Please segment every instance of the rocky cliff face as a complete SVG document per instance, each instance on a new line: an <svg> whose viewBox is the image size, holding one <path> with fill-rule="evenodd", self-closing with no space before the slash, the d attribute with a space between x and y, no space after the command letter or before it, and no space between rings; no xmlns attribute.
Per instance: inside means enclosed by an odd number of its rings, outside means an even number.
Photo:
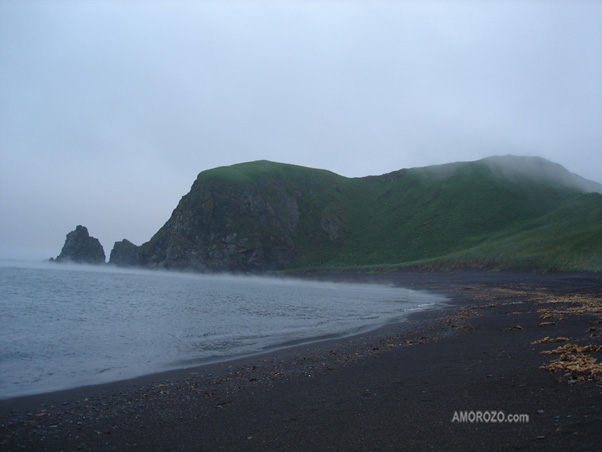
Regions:
<svg viewBox="0 0 602 452"><path fill-rule="evenodd" d="M65 243L60 254L56 259L55 262L68 262L92 264L104 264L106 258L104 250L98 239L90 236L86 227L78 225L75 230L67 234Z"/></svg>
<svg viewBox="0 0 602 452"><path fill-rule="evenodd" d="M248 272L287 268L299 251L298 234L300 228L314 231L324 241L340 239L344 233L344 224L332 215L320 222L320 211L316 211L314 224L307 225L309 216L302 213L303 208L311 208L305 197L312 189L312 180L292 181L286 175L288 167L260 161L251 171L246 167L213 170L200 174L187 195L183 197L167 223L150 241L140 247L140 265L156 268L184 268L200 270L239 271Z"/></svg>
<svg viewBox="0 0 602 452"><path fill-rule="evenodd" d="M126 239L115 243L113 249L111 250L109 264L125 267L132 266L137 266L139 263L139 247Z"/></svg>
<svg viewBox="0 0 602 452"><path fill-rule="evenodd" d="M195 186L189 195L184 197L157 238L144 248L141 261L147 266L165 268L193 268L199 270L256 271L277 268L285 268L290 262L294 253L293 243L299 220L299 208L296 200L276 184L262 190L251 184L229 187L228 192L211 182Z"/></svg>

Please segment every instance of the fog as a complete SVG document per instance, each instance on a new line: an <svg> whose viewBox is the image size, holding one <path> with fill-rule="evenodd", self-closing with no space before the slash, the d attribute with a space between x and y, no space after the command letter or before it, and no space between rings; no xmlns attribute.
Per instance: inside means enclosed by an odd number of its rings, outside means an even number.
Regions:
<svg viewBox="0 0 602 452"><path fill-rule="evenodd" d="M58 255L67 233L82 223L100 240L108 257L114 242L126 238L138 245L146 241L164 224L199 172L214 167L262 159L326 169L348 177L382 174L399 169L509 154L545 157L586 178L602 183L602 30L602 3L593 1L525 1L519 2L415 1L183 1L165 2L0 0L0 257L42 259Z"/></svg>
<svg viewBox="0 0 602 452"><path fill-rule="evenodd" d="M390 283L375 283L365 282L357 283L345 281L324 281L305 279L299 277L283 275L249 274L226 272L200 272L192 270L170 269L155 269L136 267L122 267L111 264L91 264L67 262L33 261L13 259L0 259L0 268L7 268L31 270L46 270L69 272L97 273L140 276L154 278L158 277L188 279L195 281L218 281L228 284L239 284L265 286L275 286L289 288L303 287L307 289L326 289L335 291L341 288L352 289L358 292L377 294L390 294L401 289ZM420 299L420 293L408 288L403 288L404 293L416 294L416 299ZM441 301L447 299L442 296L436 296Z"/></svg>

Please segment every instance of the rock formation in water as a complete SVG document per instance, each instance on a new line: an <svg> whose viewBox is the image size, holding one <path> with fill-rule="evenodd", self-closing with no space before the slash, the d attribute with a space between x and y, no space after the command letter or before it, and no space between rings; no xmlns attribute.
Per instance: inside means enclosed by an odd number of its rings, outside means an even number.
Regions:
<svg viewBox="0 0 602 452"><path fill-rule="evenodd" d="M91 264L104 264L106 258L104 250L98 239L90 236L86 227L78 225L75 230L67 234L65 243L59 256L53 261L58 262L67 262Z"/></svg>
<svg viewBox="0 0 602 452"><path fill-rule="evenodd" d="M123 267L136 266L139 264L139 247L126 239L115 243L113 249L111 250L109 264L115 265Z"/></svg>

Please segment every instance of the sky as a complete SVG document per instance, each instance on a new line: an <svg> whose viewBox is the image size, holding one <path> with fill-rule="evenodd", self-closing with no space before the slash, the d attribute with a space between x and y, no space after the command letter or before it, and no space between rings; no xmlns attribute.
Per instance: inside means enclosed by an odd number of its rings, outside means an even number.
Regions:
<svg viewBox="0 0 602 452"><path fill-rule="evenodd" d="M108 258L114 242L125 238L137 244L145 243L166 221L199 172L220 166L263 159L325 169L349 177L376 175L401 169L509 154L545 157L588 179L602 182L602 2L596 0L386 1L306 1L0 0L0 258L45 259L59 254L67 233L80 223L102 242Z"/></svg>

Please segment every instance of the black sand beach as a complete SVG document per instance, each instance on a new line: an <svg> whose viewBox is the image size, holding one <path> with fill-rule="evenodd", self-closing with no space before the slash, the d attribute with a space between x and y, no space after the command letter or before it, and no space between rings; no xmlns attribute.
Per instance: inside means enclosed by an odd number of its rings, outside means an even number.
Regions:
<svg viewBox="0 0 602 452"><path fill-rule="evenodd" d="M311 344L229 362L159 374L128 381L0 401L0 450L95 450L184 451L245 450L269 451L494 450L600 450L602 439L602 366L593 360L602 358L602 273L539 273L511 271L491 272L462 270L445 273L410 271L384 274L320 274L320 278L391 283L448 294L452 302L440 310L414 314L408 321L359 336ZM494 417L498 422L457 422L465 414L469 419ZM511 415L520 415L520 422L499 422ZM564 353L543 354L563 346ZM547 370L541 367L560 359Z"/></svg>

